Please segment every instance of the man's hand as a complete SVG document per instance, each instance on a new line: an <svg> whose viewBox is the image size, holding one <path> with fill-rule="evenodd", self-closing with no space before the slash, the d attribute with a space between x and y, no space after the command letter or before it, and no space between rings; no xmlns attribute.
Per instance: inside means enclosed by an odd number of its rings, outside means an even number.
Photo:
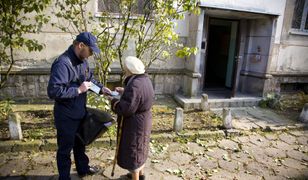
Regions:
<svg viewBox="0 0 308 180"><path fill-rule="evenodd" d="M79 86L78 91L79 94L89 91L87 90L91 87L92 83L93 82L85 81Z"/></svg>

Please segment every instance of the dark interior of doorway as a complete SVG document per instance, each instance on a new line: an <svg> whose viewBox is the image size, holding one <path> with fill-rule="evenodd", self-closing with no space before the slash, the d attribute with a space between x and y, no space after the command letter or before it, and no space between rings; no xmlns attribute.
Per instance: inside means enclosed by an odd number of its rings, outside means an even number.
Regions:
<svg viewBox="0 0 308 180"><path fill-rule="evenodd" d="M209 36L208 46L207 57L205 69L204 90L226 90L229 88L225 87L227 67L228 60L228 56L230 40L231 26L227 26L215 25L210 23L209 27L209 31L208 38Z"/></svg>

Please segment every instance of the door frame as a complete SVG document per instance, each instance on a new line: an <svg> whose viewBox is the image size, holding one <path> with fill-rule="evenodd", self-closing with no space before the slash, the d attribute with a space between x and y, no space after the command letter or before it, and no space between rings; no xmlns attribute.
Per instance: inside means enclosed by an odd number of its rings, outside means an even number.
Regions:
<svg viewBox="0 0 308 180"><path fill-rule="evenodd" d="M236 23L236 30L235 37L236 35L235 41L234 54L234 58L232 71L233 71L231 79L231 92L230 97L234 97L236 93L237 87L238 78L237 73L238 75L237 71L239 70L238 65L239 67L239 62L237 58L241 56L239 56L240 44L240 20L238 19L216 18L218 17L209 17L207 18L206 31L206 36L208 40L209 38L210 32L210 28L211 22L210 24L211 19L215 19L225 21L229 21L231 24L231 32L229 33L232 33L232 25L235 21ZM206 67L208 63L208 53L209 44L212 42L208 41L206 45L205 61L204 65L204 76L206 76ZM203 88L201 89L205 90L206 88L205 84L206 80L206 77L204 77L203 84ZM231 56L230 55L230 50L229 48L228 56ZM231 39L232 38L230 34L230 41ZM229 60L230 57L228 57ZM230 43L229 46L230 48Z"/></svg>
<svg viewBox="0 0 308 180"><path fill-rule="evenodd" d="M233 81L233 85L231 94L231 98L236 96L236 94L238 87L239 78L240 64L242 59L242 55L240 54L241 38L241 22L242 21L238 20L237 29L236 41L235 54L234 61L235 59L234 66Z"/></svg>

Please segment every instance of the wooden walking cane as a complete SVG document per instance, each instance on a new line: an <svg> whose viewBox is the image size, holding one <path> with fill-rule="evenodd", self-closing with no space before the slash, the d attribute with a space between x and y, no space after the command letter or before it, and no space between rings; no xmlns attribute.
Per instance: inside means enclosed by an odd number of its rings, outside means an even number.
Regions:
<svg viewBox="0 0 308 180"><path fill-rule="evenodd" d="M117 143L116 150L113 162L113 166L111 174L112 178L114 176L114 172L116 164L118 154L120 142L121 140L122 129L123 119L123 115L120 120L119 126L119 130L117 132Z"/></svg>

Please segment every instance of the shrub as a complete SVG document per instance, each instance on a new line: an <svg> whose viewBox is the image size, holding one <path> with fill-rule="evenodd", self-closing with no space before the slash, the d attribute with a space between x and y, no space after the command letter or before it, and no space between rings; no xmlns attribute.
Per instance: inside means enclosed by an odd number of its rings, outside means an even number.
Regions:
<svg viewBox="0 0 308 180"><path fill-rule="evenodd" d="M268 107L274 109L281 109L279 110L283 109L282 103L281 100L281 95L277 93L268 93L265 98L260 101L259 106L263 108L267 108Z"/></svg>
<svg viewBox="0 0 308 180"><path fill-rule="evenodd" d="M15 102L9 99L6 100L0 101L0 120L2 121L8 119L9 114L12 112L12 104Z"/></svg>

